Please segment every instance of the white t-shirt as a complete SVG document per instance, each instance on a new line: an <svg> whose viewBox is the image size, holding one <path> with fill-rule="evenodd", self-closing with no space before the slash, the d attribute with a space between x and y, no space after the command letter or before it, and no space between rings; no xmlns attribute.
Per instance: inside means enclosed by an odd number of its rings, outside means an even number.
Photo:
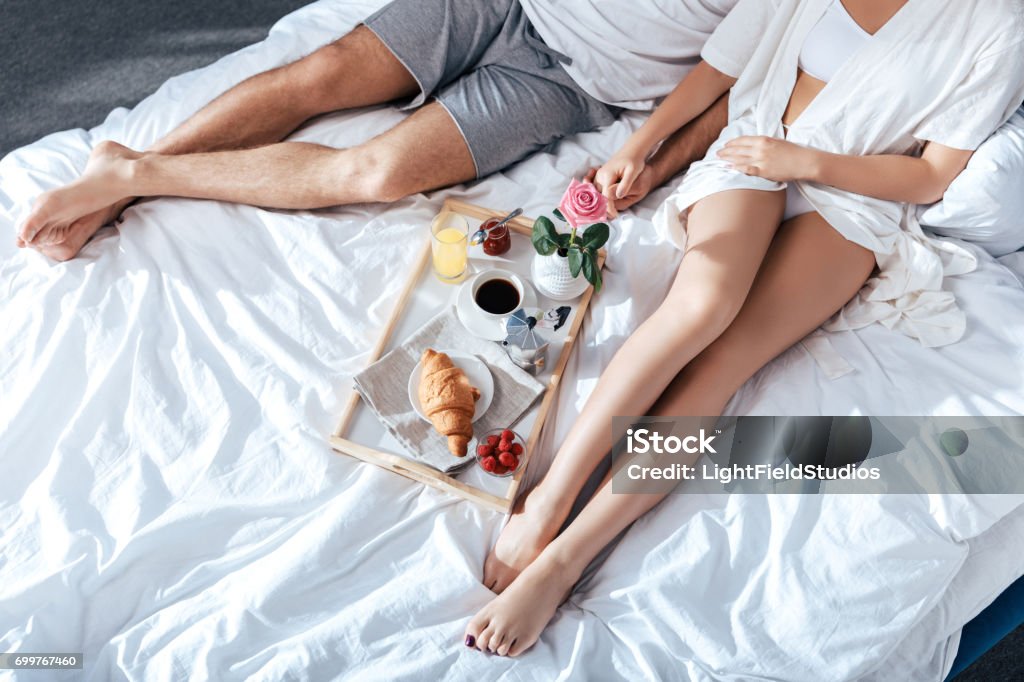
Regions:
<svg viewBox="0 0 1024 682"><path fill-rule="evenodd" d="M520 0L523 9L545 43L574 60L565 69L582 89L600 101L624 108L646 110L653 108L656 100L667 95L699 61L702 46L737 0Z"/></svg>

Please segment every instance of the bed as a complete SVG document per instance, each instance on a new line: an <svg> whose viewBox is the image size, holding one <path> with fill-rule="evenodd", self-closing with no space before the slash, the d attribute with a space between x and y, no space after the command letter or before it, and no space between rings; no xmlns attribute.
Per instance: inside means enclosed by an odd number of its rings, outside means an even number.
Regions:
<svg viewBox="0 0 1024 682"><path fill-rule="evenodd" d="M322 0L282 19L263 42L172 80L132 110L116 110L97 129L59 132L0 160L0 387L0 651L83 651L86 669L66 676L91 680L256 679L590 679L606 677L715 680L940 680L952 666L961 627L1024 573L1014 539L1024 534L1024 496L673 496L637 524L582 583L532 651L516 660L487 657L460 645L464 623L491 595L479 582L483 558L502 526L502 516L331 452L326 439L397 293L421 232L446 196L535 214L554 206L566 179L607 156L640 121L629 115L603 131L577 136L483 182L383 205L295 213L180 199L149 200L130 208L119 231L107 227L74 261L57 265L13 246L13 226L34 195L76 177L94 143L105 138L142 148L225 89L256 72L297 58L344 33L382 2ZM979 251L980 269L950 282L970 317L963 342L934 351L877 326L829 337L856 372L830 381L800 346L781 356L752 379L729 404L731 414L1024 414L1024 256L993 259ZM610 246L605 290L596 299L529 476L539 476L616 348L658 302L680 257L650 225L664 189L618 223ZM321 117L294 136L342 147L367 138L401 119L390 107Z"/></svg>

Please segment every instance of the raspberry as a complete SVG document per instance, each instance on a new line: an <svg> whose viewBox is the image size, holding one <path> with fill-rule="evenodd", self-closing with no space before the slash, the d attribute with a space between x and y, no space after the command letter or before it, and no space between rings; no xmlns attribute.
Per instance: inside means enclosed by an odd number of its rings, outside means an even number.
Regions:
<svg viewBox="0 0 1024 682"><path fill-rule="evenodd" d="M524 450L523 446L518 443L513 443L511 447L511 451L517 458L523 454Z"/></svg>
<svg viewBox="0 0 1024 682"><path fill-rule="evenodd" d="M484 470L491 473L495 473L499 465L497 460L492 456L486 456L481 461L481 465Z"/></svg>
<svg viewBox="0 0 1024 682"><path fill-rule="evenodd" d="M486 437L486 444L493 448L497 446L499 442L499 437L496 435L491 435Z"/></svg>
<svg viewBox="0 0 1024 682"><path fill-rule="evenodd" d="M477 448L477 454L481 457L485 457L493 454L493 448L485 444L480 444Z"/></svg>
<svg viewBox="0 0 1024 682"><path fill-rule="evenodd" d="M514 432L508 429L504 429L501 434L501 439L511 441L515 440L515 436Z"/></svg>
<svg viewBox="0 0 1024 682"><path fill-rule="evenodd" d="M517 459L515 455L510 452L501 452L498 458L499 462L503 465L511 469L515 468L517 464Z"/></svg>
<svg viewBox="0 0 1024 682"><path fill-rule="evenodd" d="M497 449L501 452L506 452L511 450L512 443L508 440L502 439L499 444Z"/></svg>
<svg viewBox="0 0 1024 682"><path fill-rule="evenodd" d="M503 475L508 473L509 469L503 466L499 463L496 467L493 473L497 475Z"/></svg>

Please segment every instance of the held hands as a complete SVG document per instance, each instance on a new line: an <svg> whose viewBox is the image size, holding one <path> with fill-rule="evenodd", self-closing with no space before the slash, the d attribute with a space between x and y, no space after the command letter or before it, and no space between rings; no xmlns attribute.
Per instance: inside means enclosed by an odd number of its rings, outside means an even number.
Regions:
<svg viewBox="0 0 1024 682"><path fill-rule="evenodd" d="M787 182L795 180L813 180L816 151L781 139L764 136L742 136L729 141L717 153L718 157L730 164L732 168L748 175L755 176L778 182Z"/></svg>
<svg viewBox="0 0 1024 682"><path fill-rule="evenodd" d="M615 218L617 214L643 199L653 188L653 173L644 160L643 156L629 154L622 150L599 168L591 169L585 179L595 185L609 201L609 216Z"/></svg>
<svg viewBox="0 0 1024 682"><path fill-rule="evenodd" d="M731 167L745 174L779 182L787 182L795 180L815 180L819 163L819 151L777 138L762 136L742 136L729 141L718 152L719 158L729 163ZM643 155L631 153L627 146L598 169L591 169L585 179L593 184L609 199L609 216L615 218L618 212L623 211L645 198L659 183L652 167L646 164Z"/></svg>

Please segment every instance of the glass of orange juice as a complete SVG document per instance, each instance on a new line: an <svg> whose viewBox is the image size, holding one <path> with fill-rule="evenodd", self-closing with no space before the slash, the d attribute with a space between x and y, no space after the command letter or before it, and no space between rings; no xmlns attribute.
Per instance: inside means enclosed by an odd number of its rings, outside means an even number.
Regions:
<svg viewBox="0 0 1024 682"><path fill-rule="evenodd" d="M456 283L464 280L468 267L468 251L469 225L465 218L453 212L444 211L434 219L431 227L433 268L436 276L442 281L448 283Z"/></svg>

